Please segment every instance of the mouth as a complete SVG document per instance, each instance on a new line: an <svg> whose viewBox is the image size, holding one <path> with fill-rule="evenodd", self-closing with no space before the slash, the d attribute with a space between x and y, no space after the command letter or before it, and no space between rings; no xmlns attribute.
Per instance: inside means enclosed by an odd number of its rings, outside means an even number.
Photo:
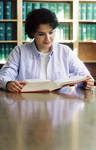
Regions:
<svg viewBox="0 0 96 150"><path fill-rule="evenodd" d="M44 42L44 44L49 45L51 43L49 42Z"/></svg>

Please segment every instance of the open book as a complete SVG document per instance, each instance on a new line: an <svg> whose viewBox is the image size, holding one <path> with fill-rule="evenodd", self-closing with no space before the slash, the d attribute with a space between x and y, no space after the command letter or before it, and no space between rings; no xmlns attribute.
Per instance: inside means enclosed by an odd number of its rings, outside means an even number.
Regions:
<svg viewBox="0 0 96 150"><path fill-rule="evenodd" d="M24 85L21 91L22 92L50 92L56 90L58 90L65 86L70 85L71 85L84 81L89 79L89 77L79 76L71 76L73 77L62 79L58 79L54 81L45 80L35 79L28 79L24 80L28 83Z"/></svg>

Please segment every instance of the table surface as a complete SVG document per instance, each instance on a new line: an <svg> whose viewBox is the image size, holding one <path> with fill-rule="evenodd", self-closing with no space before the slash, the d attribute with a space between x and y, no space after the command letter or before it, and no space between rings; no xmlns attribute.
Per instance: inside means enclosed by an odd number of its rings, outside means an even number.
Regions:
<svg viewBox="0 0 96 150"><path fill-rule="evenodd" d="M64 88L64 91L59 92L55 93L12 93L0 90L0 150L56 150L96 150L96 86L91 90L84 90L73 86Z"/></svg>

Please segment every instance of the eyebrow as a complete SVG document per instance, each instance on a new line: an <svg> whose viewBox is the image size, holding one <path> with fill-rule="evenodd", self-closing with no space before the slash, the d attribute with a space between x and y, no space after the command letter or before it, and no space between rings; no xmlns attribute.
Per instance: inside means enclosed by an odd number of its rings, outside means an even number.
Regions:
<svg viewBox="0 0 96 150"><path fill-rule="evenodd" d="M36 32L40 34L41 33L46 33L44 32ZM50 32L54 30L53 28L52 30L48 31Z"/></svg>

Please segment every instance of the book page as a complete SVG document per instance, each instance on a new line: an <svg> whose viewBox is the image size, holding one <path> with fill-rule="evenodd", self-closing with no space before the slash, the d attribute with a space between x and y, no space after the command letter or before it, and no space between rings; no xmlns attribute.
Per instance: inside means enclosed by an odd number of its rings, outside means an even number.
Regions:
<svg viewBox="0 0 96 150"><path fill-rule="evenodd" d="M88 79L88 77L82 76L71 76L71 77L63 79L59 79L54 81L57 85L58 86L60 87L64 85L70 84L74 84L79 82L83 82L83 81Z"/></svg>

